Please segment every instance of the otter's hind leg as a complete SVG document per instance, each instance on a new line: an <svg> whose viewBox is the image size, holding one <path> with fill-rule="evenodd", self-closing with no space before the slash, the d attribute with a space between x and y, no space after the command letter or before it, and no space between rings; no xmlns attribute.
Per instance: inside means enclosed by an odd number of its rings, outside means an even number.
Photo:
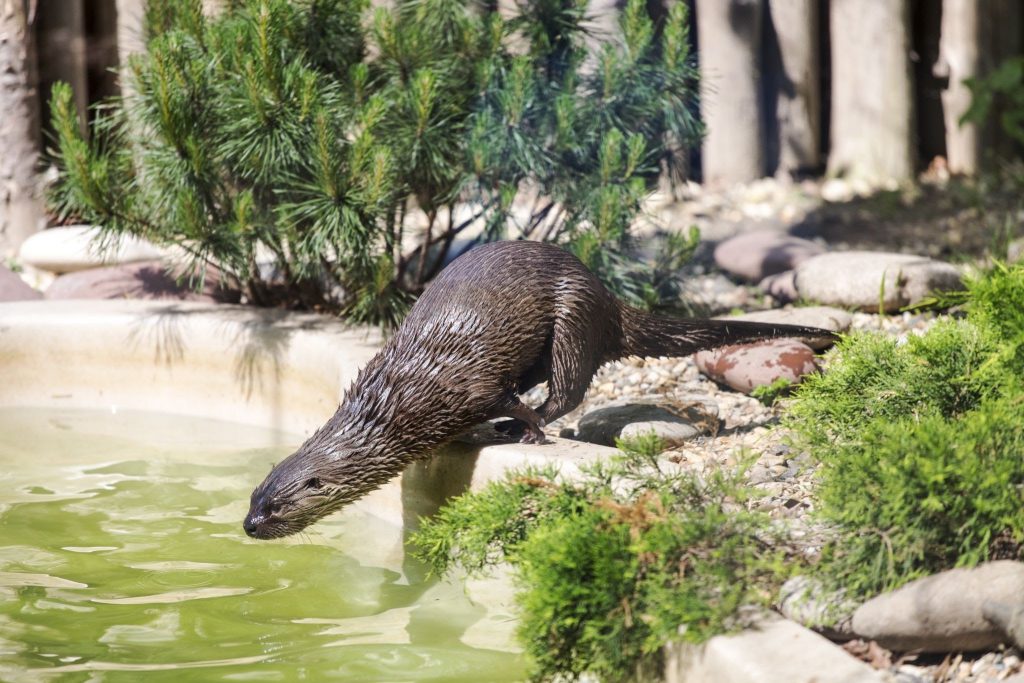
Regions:
<svg viewBox="0 0 1024 683"><path fill-rule="evenodd" d="M594 375L601 364L601 360L593 354L594 340L587 344L588 334L594 334L582 329L583 325L578 320L561 317L555 323L550 352L550 374L548 380L548 393L546 401L536 410L546 423L552 422L577 407L582 401Z"/></svg>
<svg viewBox="0 0 1024 683"><path fill-rule="evenodd" d="M545 436L542 429L546 423L542 417L529 406L521 402L516 394L510 394L496 410L492 413L491 417L508 417L514 419L508 422L498 423L495 427L500 431L505 431L513 435L517 433L520 425L524 426L520 442L541 444L545 444Z"/></svg>

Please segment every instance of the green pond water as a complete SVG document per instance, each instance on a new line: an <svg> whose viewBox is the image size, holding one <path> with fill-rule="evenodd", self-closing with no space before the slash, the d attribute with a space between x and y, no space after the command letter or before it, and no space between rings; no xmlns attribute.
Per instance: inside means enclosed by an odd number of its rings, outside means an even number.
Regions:
<svg viewBox="0 0 1024 683"><path fill-rule="evenodd" d="M240 528L252 487L301 439L228 423L136 413L0 409L0 680L12 683L23 681L515 681L524 678L524 664L513 643L507 586L497 581L474 583L427 580L422 566L404 556L401 531L358 510L345 510L293 539L270 542L249 540Z"/></svg>

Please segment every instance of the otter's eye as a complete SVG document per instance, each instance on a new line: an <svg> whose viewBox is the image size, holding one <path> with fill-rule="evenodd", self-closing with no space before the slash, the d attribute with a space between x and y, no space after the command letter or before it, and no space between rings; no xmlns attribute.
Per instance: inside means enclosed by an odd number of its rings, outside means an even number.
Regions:
<svg viewBox="0 0 1024 683"><path fill-rule="evenodd" d="M307 489L317 489L321 488L321 483L318 477L312 477L306 481L304 487Z"/></svg>
<svg viewBox="0 0 1024 683"><path fill-rule="evenodd" d="M282 509L283 505L283 501L275 499L270 502L268 506L268 510L271 515L278 513Z"/></svg>

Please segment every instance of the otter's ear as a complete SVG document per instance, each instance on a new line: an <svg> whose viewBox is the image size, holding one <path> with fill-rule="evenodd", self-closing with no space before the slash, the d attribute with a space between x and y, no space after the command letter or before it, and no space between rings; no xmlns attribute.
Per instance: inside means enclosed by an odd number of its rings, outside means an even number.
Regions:
<svg viewBox="0 0 1024 683"><path fill-rule="evenodd" d="M305 489L314 490L321 488L321 482L319 478L314 476L310 478L305 482L304 487Z"/></svg>

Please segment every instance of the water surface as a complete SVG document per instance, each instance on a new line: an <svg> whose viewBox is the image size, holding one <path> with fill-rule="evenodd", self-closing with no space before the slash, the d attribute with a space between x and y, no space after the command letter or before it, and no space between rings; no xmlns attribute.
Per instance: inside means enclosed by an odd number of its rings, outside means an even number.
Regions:
<svg viewBox="0 0 1024 683"><path fill-rule="evenodd" d="M486 595L490 609L468 597L465 583L426 580L422 568L404 556L400 531L366 514L348 510L316 525L311 532L281 542L249 540L240 528L252 487L301 439L229 423L135 413L0 408L0 681L25 681L513 681L523 679L523 663L513 644L507 587L494 581L474 588L469 595Z"/></svg>

